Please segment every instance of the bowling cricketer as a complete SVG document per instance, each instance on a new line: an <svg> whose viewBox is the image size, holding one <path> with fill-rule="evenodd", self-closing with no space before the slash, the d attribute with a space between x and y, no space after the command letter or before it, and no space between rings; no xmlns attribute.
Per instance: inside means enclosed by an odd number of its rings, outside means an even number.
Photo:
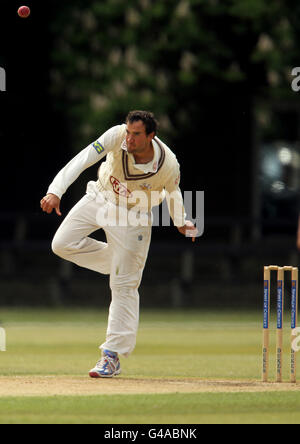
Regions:
<svg viewBox="0 0 300 444"><path fill-rule="evenodd" d="M53 253L82 267L110 276L111 302L109 310L107 333L105 341L100 347L102 354L96 365L88 374L93 378L112 377L121 373L120 356L128 357L135 348L139 319L139 288L150 245L153 217L151 209L169 195L173 196L167 200L170 216L181 234L194 239L198 233L197 228L186 217L182 194L179 187L180 179L180 168L175 155L157 136L157 121L152 113L144 111L133 111L128 114L125 123L111 128L72 159L56 176L50 186L46 195L40 202L42 210L49 214L54 210L61 217L60 204L62 196L83 171L106 157L106 161L100 164L97 181L88 183L86 195L76 204L66 217L56 233L52 243ZM100 242L88 236L100 228L104 230L107 242ZM153 204L152 193L160 196ZM120 212L124 221L120 223ZM143 219L143 223L136 222Z"/></svg>

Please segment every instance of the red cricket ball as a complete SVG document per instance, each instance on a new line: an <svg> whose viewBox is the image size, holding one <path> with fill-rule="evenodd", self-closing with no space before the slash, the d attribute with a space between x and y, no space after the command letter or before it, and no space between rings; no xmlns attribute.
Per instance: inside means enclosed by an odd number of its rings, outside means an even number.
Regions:
<svg viewBox="0 0 300 444"><path fill-rule="evenodd" d="M27 18L30 14L30 8L27 6L21 6L18 10L18 15L22 18Z"/></svg>

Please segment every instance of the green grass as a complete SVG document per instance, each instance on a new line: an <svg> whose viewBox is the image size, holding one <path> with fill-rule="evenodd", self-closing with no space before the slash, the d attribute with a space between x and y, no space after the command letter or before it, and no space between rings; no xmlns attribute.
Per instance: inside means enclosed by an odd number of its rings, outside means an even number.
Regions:
<svg viewBox="0 0 300 444"><path fill-rule="evenodd" d="M80 396L69 397L63 396L58 397L4 398L0 399L0 424L40 423L45 424L173 424L290 424L300 423L300 397L298 393L275 392L277 393L215 393L193 394L143 395Z"/></svg>
<svg viewBox="0 0 300 444"><path fill-rule="evenodd" d="M261 363L261 342L262 338L260 316L256 313L242 313L236 312L220 313L191 311L183 312L164 311L166 312L148 312L142 313L137 345L135 352L128 360L122 360L126 377L193 377L235 379L259 379ZM99 354L98 347L105 338L107 314L101 311L77 310L25 310L21 311L0 309L0 318L7 334L7 352L0 355L2 375L85 375L90 366L94 364ZM288 376L287 360L284 375ZM288 346L288 336L285 342Z"/></svg>
<svg viewBox="0 0 300 444"><path fill-rule="evenodd" d="M247 312L148 311L142 313L136 350L130 358L122 360L123 378L193 378L235 380L260 380L261 367L262 313ZM29 397L0 397L0 423L161 423L300 423L300 392L270 392L265 393L205 393L150 395L125 395ZM5 327L7 336L7 351L0 354L1 376L58 375L86 376L90 367L94 365L99 355L98 347L105 338L107 312L92 310L17 310L0 308L1 326ZM288 352L289 333L288 328L285 336L286 354L283 377L288 378ZM273 351L271 362L271 378L275 375L275 356ZM271 344L274 352L275 332Z"/></svg>

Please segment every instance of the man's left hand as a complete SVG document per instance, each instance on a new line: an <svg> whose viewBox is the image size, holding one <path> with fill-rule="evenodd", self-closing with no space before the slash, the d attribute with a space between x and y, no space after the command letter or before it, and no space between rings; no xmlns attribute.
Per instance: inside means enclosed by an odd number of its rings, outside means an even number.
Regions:
<svg viewBox="0 0 300 444"><path fill-rule="evenodd" d="M191 237L193 241L194 243L195 241L196 236L197 238L198 230L191 221L186 221L186 224L182 227L177 227L179 232L187 237Z"/></svg>

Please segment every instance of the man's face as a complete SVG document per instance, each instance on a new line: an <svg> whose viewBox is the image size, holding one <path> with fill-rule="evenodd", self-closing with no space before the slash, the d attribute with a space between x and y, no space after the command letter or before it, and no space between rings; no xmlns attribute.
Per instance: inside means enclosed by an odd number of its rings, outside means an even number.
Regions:
<svg viewBox="0 0 300 444"><path fill-rule="evenodd" d="M133 154L137 153L141 153L147 149L153 138L155 134L154 133L146 134L146 129L144 124L141 120L131 123L127 121L126 140L127 148L129 153Z"/></svg>

